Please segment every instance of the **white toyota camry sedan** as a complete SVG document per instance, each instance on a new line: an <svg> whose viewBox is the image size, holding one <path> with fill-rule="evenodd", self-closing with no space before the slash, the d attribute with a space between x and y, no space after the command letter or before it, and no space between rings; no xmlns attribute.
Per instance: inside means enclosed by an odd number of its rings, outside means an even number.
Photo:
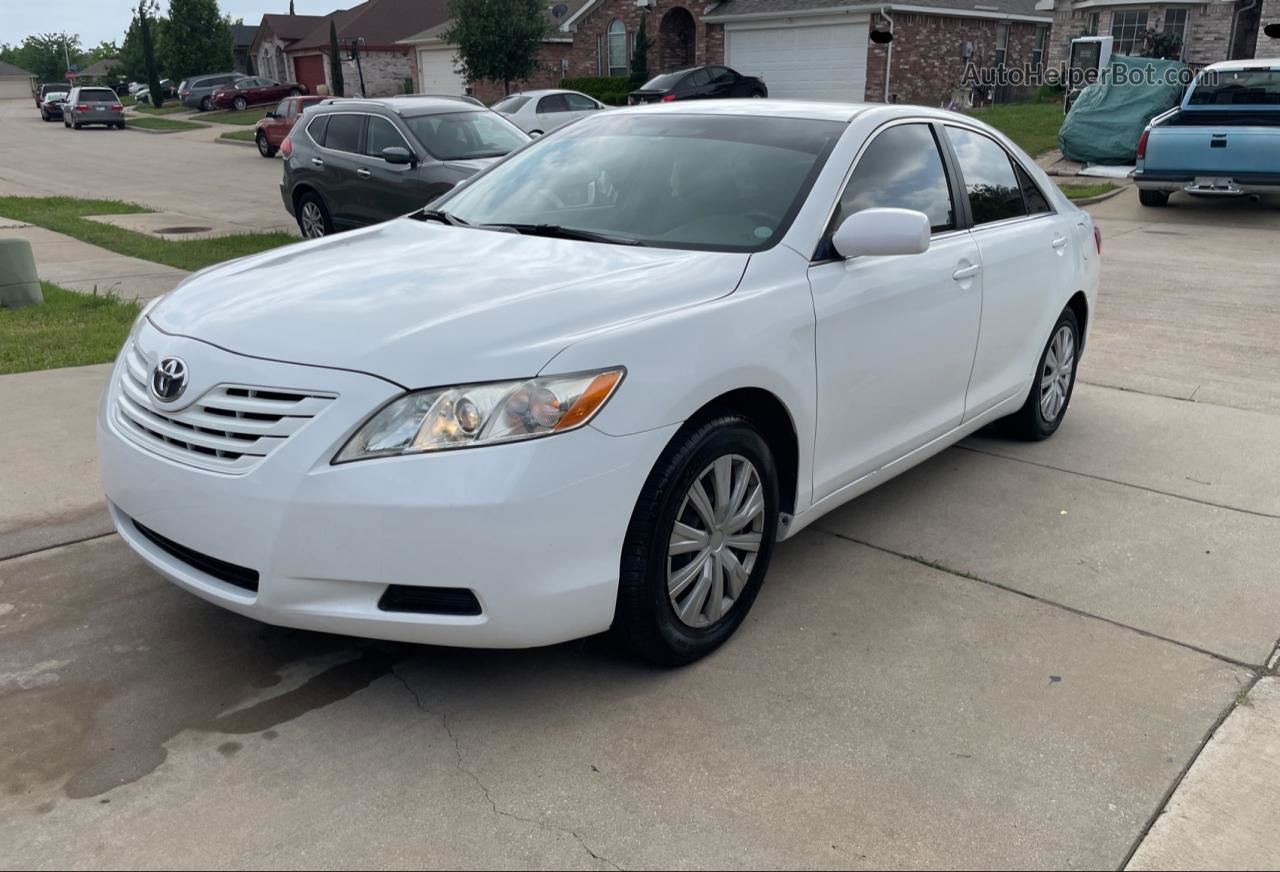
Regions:
<svg viewBox="0 0 1280 872"><path fill-rule="evenodd" d="M741 625L763 583L775 542L992 421L1020 439L1051 436L1065 416L1097 296L1101 242L1089 216L1072 205L1024 153L996 131L966 116L918 107L733 100L632 108L598 114L528 145L418 213L357 231L286 247L206 269L145 310L121 351L100 408L98 434L105 491L119 534L155 569L196 596L268 623L368 637L461 646L532 647L610 630L632 651L662 664L686 663L715 649Z"/></svg>

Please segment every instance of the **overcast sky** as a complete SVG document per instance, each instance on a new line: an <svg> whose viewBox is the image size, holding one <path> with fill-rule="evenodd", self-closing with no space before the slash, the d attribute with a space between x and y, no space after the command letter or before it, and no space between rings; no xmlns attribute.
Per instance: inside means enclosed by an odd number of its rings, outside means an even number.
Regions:
<svg viewBox="0 0 1280 872"><path fill-rule="evenodd" d="M0 43L17 44L29 34L46 32L79 34L82 46L89 48L106 39L121 43L131 19L131 11L137 0L0 0ZM242 16L246 24L257 24L265 12L288 13L288 0L218 0L221 11L234 19ZM344 8L355 5L360 0L294 0L297 14L325 14L336 8ZM167 9L167 0L159 0L162 13Z"/></svg>

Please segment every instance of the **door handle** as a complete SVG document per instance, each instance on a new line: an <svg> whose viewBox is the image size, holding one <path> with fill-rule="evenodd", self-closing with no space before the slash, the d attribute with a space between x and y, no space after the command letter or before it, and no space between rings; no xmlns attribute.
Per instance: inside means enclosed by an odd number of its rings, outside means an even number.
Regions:
<svg viewBox="0 0 1280 872"><path fill-rule="evenodd" d="M973 277L980 273L982 268L978 263L967 267L960 268L953 272L953 278L957 281L962 281Z"/></svg>
<svg viewBox="0 0 1280 872"><path fill-rule="evenodd" d="M311 163L315 166L320 167L324 167L325 163L322 158L316 157L311 158Z"/></svg>
<svg viewBox="0 0 1280 872"><path fill-rule="evenodd" d="M1065 236L1059 236L1054 239L1051 246L1055 249L1063 249L1067 244L1069 239Z"/></svg>
<svg viewBox="0 0 1280 872"><path fill-rule="evenodd" d="M357 170L357 176L361 178L369 178L372 174L370 170L366 168L361 168Z"/></svg>

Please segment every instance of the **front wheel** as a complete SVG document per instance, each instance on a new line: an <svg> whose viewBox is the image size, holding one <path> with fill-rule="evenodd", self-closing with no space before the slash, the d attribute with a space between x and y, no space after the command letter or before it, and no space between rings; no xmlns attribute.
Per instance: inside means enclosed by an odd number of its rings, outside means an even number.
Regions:
<svg viewBox="0 0 1280 872"><path fill-rule="evenodd" d="M1022 408L1001 421L1001 427L1008 435L1029 441L1044 440L1055 433L1065 416L1073 392L1080 346L1080 328L1074 312L1068 307L1062 312L1054 326L1040 359L1037 374Z"/></svg>
<svg viewBox="0 0 1280 872"><path fill-rule="evenodd" d="M248 105L247 100L243 97L237 96L233 101L234 108L238 111L243 111L247 109Z"/></svg>
<svg viewBox="0 0 1280 872"><path fill-rule="evenodd" d="M686 426L663 453L648 478L633 513L623 547L616 612L612 633L627 650L655 663L669 666L684 665L707 655L724 643L742 624L764 580L776 536L779 514L779 489L774 458L766 441L751 423L737 414L720 414Z"/></svg>
<svg viewBox="0 0 1280 872"><path fill-rule="evenodd" d="M1167 205L1170 196L1168 192L1152 190L1140 190L1138 191L1140 204L1146 207L1162 207Z"/></svg>
<svg viewBox="0 0 1280 872"><path fill-rule="evenodd" d="M272 158L277 152L277 148L270 143L264 132L258 132L255 138L258 151L263 158Z"/></svg>

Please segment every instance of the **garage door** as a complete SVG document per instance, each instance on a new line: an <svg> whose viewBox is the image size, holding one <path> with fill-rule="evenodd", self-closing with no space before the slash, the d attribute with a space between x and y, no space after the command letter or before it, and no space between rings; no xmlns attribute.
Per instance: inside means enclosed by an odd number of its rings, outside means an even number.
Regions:
<svg viewBox="0 0 1280 872"><path fill-rule="evenodd" d="M810 26L728 30L726 37L726 63L739 72L748 75L764 76L770 97L861 102L865 99L868 23L861 22Z"/></svg>
<svg viewBox="0 0 1280 872"><path fill-rule="evenodd" d="M420 49L418 53L419 77L419 92L424 94L463 95L465 91L465 82L454 70L454 49L446 49L424 50Z"/></svg>
<svg viewBox="0 0 1280 872"><path fill-rule="evenodd" d="M25 78L0 78L0 99L19 98L31 99L31 79Z"/></svg>

